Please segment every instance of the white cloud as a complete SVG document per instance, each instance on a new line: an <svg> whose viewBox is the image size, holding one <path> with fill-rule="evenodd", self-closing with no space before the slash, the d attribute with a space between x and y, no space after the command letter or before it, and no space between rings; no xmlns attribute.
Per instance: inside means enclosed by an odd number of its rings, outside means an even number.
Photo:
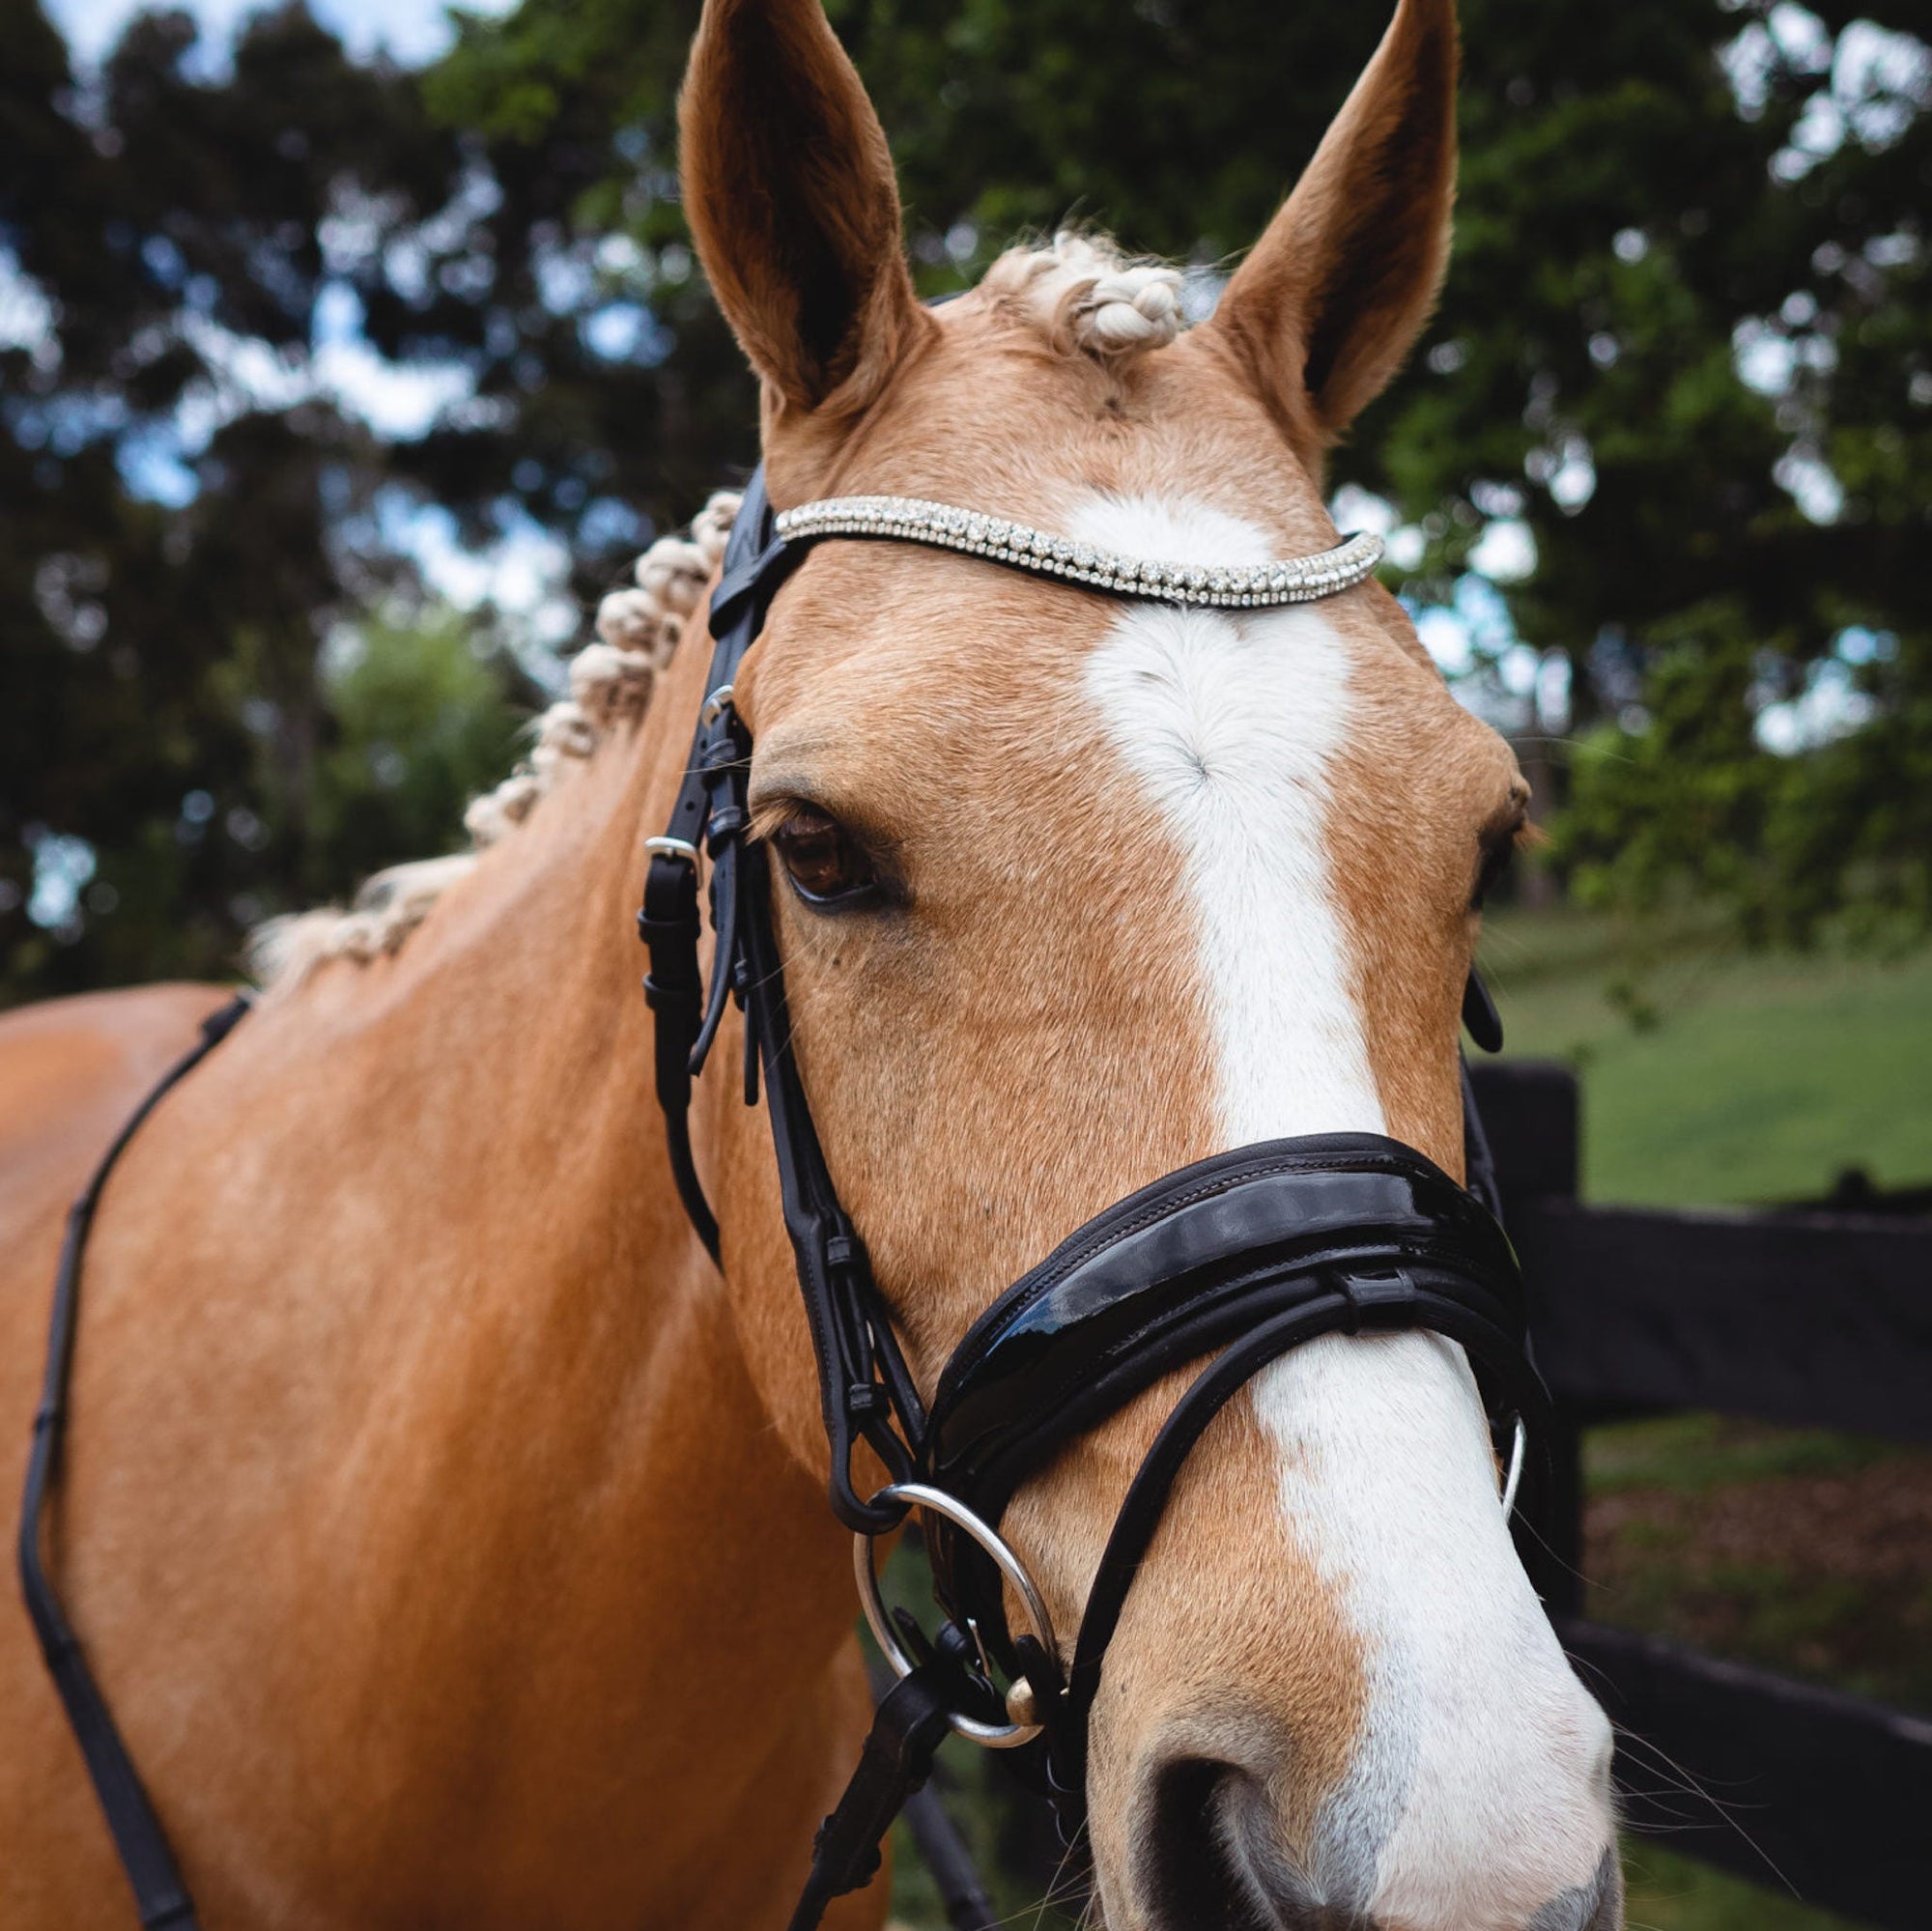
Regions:
<svg viewBox="0 0 1932 1931"><path fill-rule="evenodd" d="M25 348L38 354L52 341L53 308L39 282L21 268L14 251L0 245L0 348Z"/></svg>
<svg viewBox="0 0 1932 1931"><path fill-rule="evenodd" d="M379 511L384 540L414 560L431 589L458 610L474 612L487 607L515 619L509 641L526 669L541 682L555 686L563 681L555 653L582 632L585 614L569 592L570 553L562 540L524 516L510 522L496 541L479 550L464 545L454 518L440 506L424 503L398 491L389 493Z"/></svg>
<svg viewBox="0 0 1932 1931"><path fill-rule="evenodd" d="M386 360L364 341L325 343L315 354L312 364L315 389L332 398L346 414L360 418L382 439L405 440L422 438L444 412L469 397L474 388L471 371L457 362L400 365Z"/></svg>
<svg viewBox="0 0 1932 1931"><path fill-rule="evenodd" d="M1817 748L1855 731L1870 721L1877 708L1870 695L1857 687L1850 665L1835 656L1811 665L1802 691L1790 699L1765 704L1754 719L1754 736L1765 750L1787 756Z"/></svg>
<svg viewBox="0 0 1932 1931"><path fill-rule="evenodd" d="M1330 503L1330 514L1338 529L1343 532L1366 531L1386 538L1395 527L1398 520L1395 507L1387 499L1353 483L1346 483L1337 490Z"/></svg>
<svg viewBox="0 0 1932 1931"><path fill-rule="evenodd" d="M1834 524L1844 508L1844 491L1835 475L1815 448L1800 442L1793 444L1774 466L1773 476L1795 500L1802 514L1816 525Z"/></svg>

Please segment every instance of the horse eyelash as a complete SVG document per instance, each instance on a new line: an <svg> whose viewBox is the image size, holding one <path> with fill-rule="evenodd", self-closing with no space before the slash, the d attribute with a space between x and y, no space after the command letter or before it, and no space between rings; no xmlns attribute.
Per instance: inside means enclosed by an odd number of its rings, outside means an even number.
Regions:
<svg viewBox="0 0 1932 1931"><path fill-rule="evenodd" d="M1508 872L1518 852L1543 842L1543 834L1525 819L1520 819L1506 833L1482 839L1482 856L1470 901L1470 911L1482 911L1487 896Z"/></svg>

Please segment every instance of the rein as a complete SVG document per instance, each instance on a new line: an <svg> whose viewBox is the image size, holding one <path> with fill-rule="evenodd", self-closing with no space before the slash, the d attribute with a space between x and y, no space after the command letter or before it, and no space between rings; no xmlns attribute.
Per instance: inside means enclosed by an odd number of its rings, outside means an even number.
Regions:
<svg viewBox="0 0 1932 1931"><path fill-rule="evenodd" d="M1487 1148L1463 1071L1466 1189L1412 1149L1378 1134L1311 1135L1235 1150L1170 1174L1089 1221L981 1315L944 1368L929 1413L914 1384L859 1237L829 1176L793 1055L764 847L746 838L753 738L733 705L733 683L779 590L811 541L868 537L953 550L1131 597L1227 608L1273 607L1336 593L1373 571L1380 546L1358 537L1318 556L1234 570L1187 570L1096 552L1015 524L923 499L855 497L773 513L760 469L745 492L711 606L713 660L686 775L665 835L653 839L639 928L651 960L645 989L656 1015L656 1079L680 1197L714 1262L721 1236L693 1158L688 1110L729 998L745 1012L745 1099L754 1104L762 1072L783 1208L817 1363L833 1514L855 1533L855 1565L868 1620L895 1674L846 1794L822 1827L791 1931L811 1931L830 1900L871 1880L890 1820L924 1780L947 1729L1020 1755L1023 1774L1048 1793L1069 1846L1083 1825L1087 1726L1111 1636L1182 1464L1214 1415L1268 1361L1323 1333L1427 1329L1468 1350L1492 1422L1514 1434L1503 1506L1513 1510L1529 1421L1548 1405L1529 1356L1522 1279L1500 1223ZM1004 1505L1067 1438L1098 1424L1168 1371L1212 1355L1157 1434L1116 1519L1065 1674L1046 1609L1020 1557L998 1534ZM931 1638L882 1603L870 1545L917 1508L927 1516L941 1626ZM1472 974L1463 1016L1479 1045L1501 1044L1495 1009ZM715 949L708 990L700 967L699 863L707 861ZM891 1478L869 1497L855 1487L852 1458L863 1440ZM1007 1587L1026 1608L1027 1630L1009 1629ZM995 1663L1012 1679L1004 1696L993 1684Z"/></svg>
<svg viewBox="0 0 1932 1931"><path fill-rule="evenodd" d="M225 1038L249 1008L249 998L241 995L203 1021L198 1042L166 1071L123 1125L70 1210L55 1280L42 1398L35 1416L16 1549L20 1587L47 1667L84 1759L146 1931L200 1931L195 1908L152 1804L44 1567L40 1539L46 1497L59 1470L76 1330L82 1257L102 1189L126 1148L161 1099Z"/></svg>
<svg viewBox="0 0 1932 1931"><path fill-rule="evenodd" d="M1464 1069L1463 1083L1467 1189L1400 1142L1369 1133L1305 1136L1233 1150L1171 1173L1090 1220L985 1310L949 1360L927 1412L826 1165L793 1054L764 847L747 838L752 737L732 703L732 683L781 585L812 541L849 536L923 543L1126 596L1217 608L1268 608L1335 594L1374 571L1380 545L1359 536L1316 556L1212 572L1117 556L998 519L912 498L850 497L773 514L759 470L745 493L711 605L712 667L684 780L665 834L654 838L639 923L651 962L644 988L655 1014L655 1079L675 1186L702 1244L717 1262L721 1231L696 1171L690 1134L691 1094L732 998L745 1012L744 1098L755 1105L762 1078L781 1197L819 1374L832 1512L853 1534L863 1605L895 1674L845 1795L821 1827L790 1931L812 1931L832 1899L871 1881L891 1821L921 1790L949 1729L1003 1750L1050 1800L1069 1846L1083 1825L1087 1727L1109 1642L1182 1464L1214 1415L1264 1365L1319 1334L1426 1329L1458 1341L1469 1351L1493 1426L1514 1432L1501 1505L1512 1512L1530 1422L1548 1406L1528 1351L1522 1281L1498 1217L1492 1169ZM16 1548L22 1593L147 1931L199 1931L199 1919L163 1831L49 1578L42 1552L43 1517L60 1466L85 1246L104 1183L138 1127L249 1009L244 996L206 1019L198 1044L165 1073L119 1131L71 1209L56 1276L43 1397L36 1414ZM1128 1489L1090 1592L1068 1670L1027 1565L998 1532L1005 1504L1064 1442L1105 1419L1166 1372L1210 1357L1170 1414ZM872 1546L917 1509L928 1518L940 1627L930 1637L880 1597ZM1479 1046L1501 1045L1495 1009L1472 974L1463 1020ZM852 1459L863 1441L891 1478L869 1497L855 1487ZM701 968L700 864L717 942L708 988ZM985 1916L969 1873L954 1884L963 1917ZM1025 1608L1027 1629L1009 1628L1007 1587Z"/></svg>

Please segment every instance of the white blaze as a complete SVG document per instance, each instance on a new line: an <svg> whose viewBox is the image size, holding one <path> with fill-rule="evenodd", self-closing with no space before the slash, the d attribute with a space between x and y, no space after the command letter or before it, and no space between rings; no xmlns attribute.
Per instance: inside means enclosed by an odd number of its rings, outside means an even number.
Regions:
<svg viewBox="0 0 1932 1931"><path fill-rule="evenodd" d="M1461 1350L1433 1335L1324 1338L1282 1356L1253 1382L1255 1412L1279 1449L1281 1501L1293 1531L1336 1588L1362 1639L1371 1695L1353 1768L1328 1802L1304 1878L1323 1902L1431 1931L1520 1927L1558 1892L1591 1882L1609 1830L1601 1788L1608 1728L1576 1681L1513 1553L1498 1504L1482 1409ZM1088 661L1084 681L1118 751L1158 806L1180 849L1200 943L1200 983L1218 1056L1218 1119L1225 1146L1327 1130L1386 1131L1352 985L1349 938L1336 907L1325 836L1331 762L1350 728L1350 648L1318 605L1235 613L1130 603ZM1134 556L1222 565L1268 560L1264 532L1206 506L1096 498L1073 515L1070 536Z"/></svg>

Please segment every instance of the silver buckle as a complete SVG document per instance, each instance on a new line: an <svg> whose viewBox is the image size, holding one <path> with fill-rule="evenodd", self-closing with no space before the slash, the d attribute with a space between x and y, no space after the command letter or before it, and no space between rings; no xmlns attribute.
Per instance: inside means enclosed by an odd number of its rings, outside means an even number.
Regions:
<svg viewBox="0 0 1932 1931"><path fill-rule="evenodd" d="M1037 1586L1021 1559L990 1524L951 1494L921 1482L886 1484L870 1500L869 1506L892 1500L932 1512L963 1531L985 1551L1019 1597L1035 1637L1050 1657L1058 1654L1050 1618ZM854 1560L862 1604L870 1630L897 1678L905 1678L916 1665L903 1647L885 1604L873 1557L874 1537L863 1531L855 1534ZM988 1748L1013 1748L1031 1742L1041 1733L1036 1691L1022 1676L1007 1691L1008 1725L987 1724L958 1713L949 1713L952 1726L959 1734Z"/></svg>
<svg viewBox="0 0 1932 1931"><path fill-rule="evenodd" d="M684 860L696 868L698 865L700 854L697 846L690 841L672 837L663 836L646 838L644 848L648 853Z"/></svg>

